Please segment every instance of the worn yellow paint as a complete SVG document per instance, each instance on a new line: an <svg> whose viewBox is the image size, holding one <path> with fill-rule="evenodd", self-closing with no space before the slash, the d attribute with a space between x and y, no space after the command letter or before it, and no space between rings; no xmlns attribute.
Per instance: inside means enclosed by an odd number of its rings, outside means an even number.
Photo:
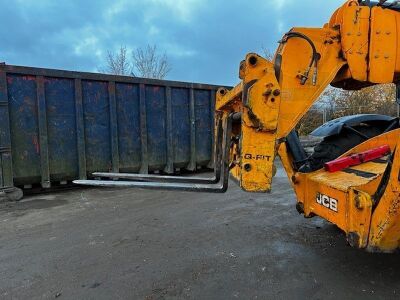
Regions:
<svg viewBox="0 0 400 300"><path fill-rule="evenodd" d="M233 90L228 91L224 88L219 89L217 93L216 102L216 111L220 111L225 109L229 106L227 105L233 106L232 103L237 100L241 101L242 89L243 91L242 82L232 89Z"/></svg>
<svg viewBox="0 0 400 300"><path fill-rule="evenodd" d="M376 207L373 214L371 222L371 227L368 247L372 251L381 251L390 252L395 250L400 247L400 186L399 182L400 162L400 140L397 143L389 180L385 192ZM397 134L397 141L399 136Z"/></svg>
<svg viewBox="0 0 400 300"><path fill-rule="evenodd" d="M380 7L375 7L372 9L371 24L371 40L369 54L370 58L369 69L369 81L375 83L384 83L393 82L396 64L397 44L398 35L396 27L400 24L397 24L395 15L400 13L384 9Z"/></svg>
<svg viewBox="0 0 400 300"><path fill-rule="evenodd" d="M343 8L342 39L342 47L344 56L347 61L352 77L353 78L360 81L367 81L368 77L368 66L367 62L369 39L369 32L370 28L369 24L370 12L370 7L363 7L354 5Z"/></svg>
<svg viewBox="0 0 400 300"><path fill-rule="evenodd" d="M320 170L312 173L309 177L309 179L320 183L321 184L331 187L335 189L343 191L347 191L351 187L367 184L367 183L376 178L383 173L386 168L386 164L380 164L369 162L358 166L358 167L349 168L353 170L358 170L371 173L378 174L374 177L368 178L362 177L353 173L349 173L342 171L331 173L324 170Z"/></svg>
<svg viewBox="0 0 400 300"><path fill-rule="evenodd" d="M282 67L280 83L282 91L281 102L278 130L278 137L282 138L287 136L335 77L338 72L346 63L339 55L341 48L338 39L339 32L331 29L321 29L295 28L291 30L301 33L309 37L314 43L321 58L318 63L318 75L316 85L312 84L312 77L314 73L312 68L309 78L305 85L302 85L297 75L303 73L308 67L312 53L310 45L304 40L297 38L290 39L281 49L282 59Z"/></svg>

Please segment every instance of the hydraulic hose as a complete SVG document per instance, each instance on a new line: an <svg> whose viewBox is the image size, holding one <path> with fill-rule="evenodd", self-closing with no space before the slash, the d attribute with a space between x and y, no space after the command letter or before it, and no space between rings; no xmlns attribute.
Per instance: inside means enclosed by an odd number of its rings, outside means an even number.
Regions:
<svg viewBox="0 0 400 300"><path fill-rule="evenodd" d="M308 79L309 78L309 74L312 67L315 66L315 68L313 78L313 85L315 85L317 80L318 62L320 58L320 54L318 53L314 43L313 42L309 37L299 32L288 32L283 38L281 42L280 41L281 44L285 43L291 38L300 38L308 42L308 43L311 47L313 52L311 60L306 71L302 76L301 80L301 84L304 85Z"/></svg>

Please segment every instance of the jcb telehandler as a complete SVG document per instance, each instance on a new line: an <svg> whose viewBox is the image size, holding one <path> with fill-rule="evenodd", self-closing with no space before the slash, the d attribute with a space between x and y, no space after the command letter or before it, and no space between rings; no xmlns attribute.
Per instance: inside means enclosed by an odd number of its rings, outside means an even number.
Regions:
<svg viewBox="0 0 400 300"><path fill-rule="evenodd" d="M400 8L396 3L383 0L378 2L349 0L334 13L329 22L321 28L292 28L281 40L272 62L254 53L248 54L240 66L239 76L242 82L231 90L222 88L217 92L215 114L215 172L213 178L185 178L174 176L165 176L113 173L94 173L93 177L110 179L76 181L77 184L101 186L157 188L212 192L225 192L228 185L229 172L238 182L243 190L251 192L269 192L275 171L274 160L279 155L297 196L297 210L306 217L319 216L335 224L345 232L350 245L370 251L391 252L400 247L400 133L399 119L378 115L363 115L351 116L329 122L313 133L324 138L311 156L307 156L294 129L300 120L311 107L328 85L348 90L356 90L377 84L398 83L400 78Z"/></svg>

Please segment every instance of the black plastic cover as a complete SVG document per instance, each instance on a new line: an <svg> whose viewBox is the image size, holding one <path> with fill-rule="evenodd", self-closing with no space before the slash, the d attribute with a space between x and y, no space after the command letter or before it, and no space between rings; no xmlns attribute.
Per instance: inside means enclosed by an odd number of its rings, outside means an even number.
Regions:
<svg viewBox="0 0 400 300"><path fill-rule="evenodd" d="M318 137L326 137L335 135L340 134L344 126L356 126L362 123L377 122L386 122L388 123L394 120L396 118L390 116L375 114L358 114L360 115L355 115L342 117L328 122L314 130L310 135Z"/></svg>

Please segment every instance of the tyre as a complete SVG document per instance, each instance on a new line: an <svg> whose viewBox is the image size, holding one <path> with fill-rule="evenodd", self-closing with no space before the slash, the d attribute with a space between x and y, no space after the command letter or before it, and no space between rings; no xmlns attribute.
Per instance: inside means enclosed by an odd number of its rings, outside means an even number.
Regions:
<svg viewBox="0 0 400 300"><path fill-rule="evenodd" d="M299 168L299 172L305 173L309 173L317 170L323 168L324 164L339 157L356 146L367 140L383 133L386 128L381 126L376 126L365 124L361 124L353 127L343 129L340 134L327 137L323 139L320 143L315 146L313 154L309 157L304 165Z"/></svg>

